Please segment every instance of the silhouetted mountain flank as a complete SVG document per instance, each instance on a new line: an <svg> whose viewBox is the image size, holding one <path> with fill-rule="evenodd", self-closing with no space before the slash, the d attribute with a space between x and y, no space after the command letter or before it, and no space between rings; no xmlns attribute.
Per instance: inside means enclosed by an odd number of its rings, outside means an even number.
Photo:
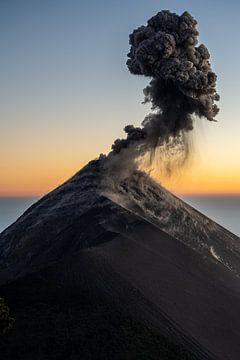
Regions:
<svg viewBox="0 0 240 360"><path fill-rule="evenodd" d="M239 238L192 208L157 184L145 174L136 172L130 177L116 184L103 180L105 173L102 166L105 158L90 163L64 184L45 196L30 208L13 224L0 234L0 294L5 297L16 319L15 329L0 339L0 351L4 359L178 359L211 359L238 360L240 355L240 321L238 316L240 309L240 247Z"/></svg>

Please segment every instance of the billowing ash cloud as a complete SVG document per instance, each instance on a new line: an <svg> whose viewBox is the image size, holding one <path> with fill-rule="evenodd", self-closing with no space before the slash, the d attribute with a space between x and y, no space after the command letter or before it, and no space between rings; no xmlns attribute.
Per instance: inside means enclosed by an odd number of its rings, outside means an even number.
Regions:
<svg viewBox="0 0 240 360"><path fill-rule="evenodd" d="M162 11L149 20L146 26L141 26L130 35L130 43L131 47L128 56L127 66L132 74L143 75L152 78L149 84L144 90L145 102L151 102L153 111L144 120L141 127L136 127L129 125L124 128L127 135L126 139L117 139L112 146L113 153L118 154L125 148L130 148L136 157L146 151L151 150L174 139L178 142L181 135L193 129L193 114L213 121L219 110L214 101L219 101L219 96L216 91L216 74L212 71L209 59L210 55L205 45L197 46L198 40L197 21L186 11L180 16L169 11Z"/></svg>

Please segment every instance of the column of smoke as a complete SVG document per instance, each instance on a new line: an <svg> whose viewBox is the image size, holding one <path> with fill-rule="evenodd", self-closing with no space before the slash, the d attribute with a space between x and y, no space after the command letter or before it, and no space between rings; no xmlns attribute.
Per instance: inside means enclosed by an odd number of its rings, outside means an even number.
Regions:
<svg viewBox="0 0 240 360"><path fill-rule="evenodd" d="M149 85L143 90L145 98L144 103L151 102L153 111L145 117L140 128L129 125L124 128L127 135L125 139L117 139L112 146L112 150L108 156L108 166L113 173L121 172L122 177L138 167L139 161L146 153L151 154L150 159L153 159L156 149L164 150L168 158L173 158L180 153L181 165L187 159L189 152L188 134L193 128L194 118L203 117L212 122L219 110L215 102L219 100L219 96L216 91L216 75L212 70L209 60L210 56L208 50L204 44L197 46L199 33L196 28L197 22L187 11L180 16L169 11L162 11L147 21L147 26L142 26L133 31L129 39L131 48L128 55L127 66L132 74L141 75L151 78ZM164 162L164 156L158 160Z"/></svg>

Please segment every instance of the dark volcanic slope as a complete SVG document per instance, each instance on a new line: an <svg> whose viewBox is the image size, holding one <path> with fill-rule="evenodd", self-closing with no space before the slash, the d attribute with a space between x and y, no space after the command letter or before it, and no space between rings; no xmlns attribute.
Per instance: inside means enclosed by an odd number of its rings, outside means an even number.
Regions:
<svg viewBox="0 0 240 360"><path fill-rule="evenodd" d="M0 235L1 294L5 296L16 317L15 329L0 340L0 351L6 359L165 359L211 359L238 360L240 356L240 321L239 238L196 211L172 195L141 173L137 173L123 183L100 190L103 159L92 162L67 182L40 200Z"/></svg>

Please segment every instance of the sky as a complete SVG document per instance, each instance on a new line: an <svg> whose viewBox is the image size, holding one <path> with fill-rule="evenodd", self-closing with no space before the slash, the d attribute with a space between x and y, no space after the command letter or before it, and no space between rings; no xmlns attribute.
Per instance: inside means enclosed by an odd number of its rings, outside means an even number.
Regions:
<svg viewBox="0 0 240 360"><path fill-rule="evenodd" d="M148 83L148 79L131 75L126 66L126 59L129 48L128 37L134 28L146 23L149 18L161 10L168 9L180 14L187 9L198 21L198 29L200 33L200 43L204 43L210 50L212 67L218 76L217 88L221 97L219 114L215 123L202 119L196 119L196 128L193 134L195 151L189 166L170 179L161 179L157 175L157 180L176 193L183 194L193 193L198 194L240 194L240 130L239 111L240 89L239 43L240 33L239 19L240 3L234 0L171 1L137 0L90 0L86 1L76 0L0 0L0 121L1 125L0 138L0 196L39 196L54 188L71 176L90 160L108 152L114 139L124 135L122 129L127 124L139 125L149 111L149 105L142 105L143 95L142 90Z"/></svg>

